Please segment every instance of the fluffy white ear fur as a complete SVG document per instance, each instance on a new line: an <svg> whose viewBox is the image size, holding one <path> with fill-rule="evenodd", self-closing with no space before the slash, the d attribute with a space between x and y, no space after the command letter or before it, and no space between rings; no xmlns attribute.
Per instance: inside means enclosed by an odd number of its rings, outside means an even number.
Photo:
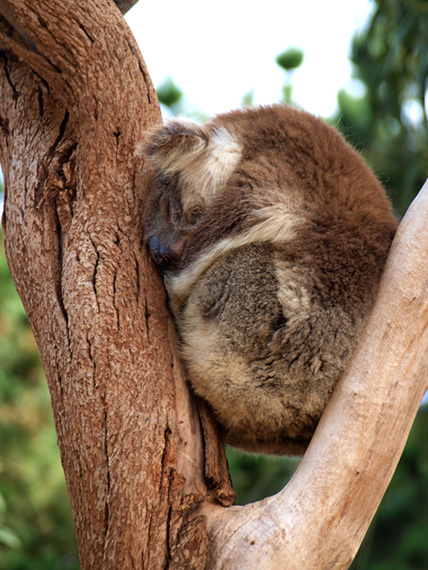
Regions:
<svg viewBox="0 0 428 570"><path fill-rule="evenodd" d="M161 128L157 127L147 134L146 141L136 150L139 155L149 154L154 166L167 173L178 175L182 189L183 207L193 207L199 205L207 205L212 199L224 186L240 160L242 152L241 144L233 134L223 127L211 129L207 126L199 125L188 119L183 118L170 120Z"/></svg>
<svg viewBox="0 0 428 570"><path fill-rule="evenodd" d="M192 154L191 161L184 157L182 161L177 163L177 171L180 176L180 180L183 185L182 196L184 207L197 205L208 206L213 199L225 186L232 173L241 159L242 147L240 143L234 135L226 129L222 127L209 132L207 145L197 153Z"/></svg>
<svg viewBox="0 0 428 570"><path fill-rule="evenodd" d="M205 151L209 141L209 132L202 126L186 118L168 120L163 127L156 127L147 133L147 141L143 148L149 155L153 163L163 171L172 174L179 173L195 160L199 156Z"/></svg>
<svg viewBox="0 0 428 570"><path fill-rule="evenodd" d="M215 129L211 134L210 140L208 145L206 159L203 165L205 172L207 182L205 190L205 194L214 196L225 184L241 159L242 151L242 147L240 143L232 133L225 128L221 127Z"/></svg>

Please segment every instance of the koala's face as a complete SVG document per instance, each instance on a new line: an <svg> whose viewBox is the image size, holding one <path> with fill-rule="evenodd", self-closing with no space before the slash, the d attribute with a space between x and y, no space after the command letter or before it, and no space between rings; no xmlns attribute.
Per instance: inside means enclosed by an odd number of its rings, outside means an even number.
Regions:
<svg viewBox="0 0 428 570"><path fill-rule="evenodd" d="M144 220L144 237L149 246L153 258L165 272L183 267L188 253L195 250L195 242L190 243L191 236L197 234L200 225L215 200L218 199L227 181L240 159L241 147L232 134L223 128L202 127L186 120L172 121L153 132L146 143L145 152L150 158L155 168L155 172Z"/></svg>
<svg viewBox="0 0 428 570"><path fill-rule="evenodd" d="M149 246L153 260L158 264L163 271L172 270L178 266L183 256L188 229L188 225L183 215L183 209L180 195L177 189L177 176L165 174L158 172L154 180L151 190L150 198L146 208L144 224L144 237Z"/></svg>

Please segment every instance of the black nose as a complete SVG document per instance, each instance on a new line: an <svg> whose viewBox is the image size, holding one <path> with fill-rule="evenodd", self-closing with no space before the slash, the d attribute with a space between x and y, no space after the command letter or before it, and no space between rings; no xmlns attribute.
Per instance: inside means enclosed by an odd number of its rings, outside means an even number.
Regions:
<svg viewBox="0 0 428 570"><path fill-rule="evenodd" d="M149 241L149 246L152 258L153 258L154 262L160 266L162 270L167 270L174 266L178 260L174 254L174 251L170 247L166 245L157 237L153 236Z"/></svg>

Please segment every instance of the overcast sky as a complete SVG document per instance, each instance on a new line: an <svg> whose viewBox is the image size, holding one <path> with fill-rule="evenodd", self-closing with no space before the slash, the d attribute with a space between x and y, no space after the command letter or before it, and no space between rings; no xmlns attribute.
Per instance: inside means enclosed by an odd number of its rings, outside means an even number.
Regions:
<svg viewBox="0 0 428 570"><path fill-rule="evenodd" d="M336 108L336 95L338 90L350 84L351 66L348 58L351 39L356 30L363 27L374 7L371 0L219 0L211 3L199 0L140 0L125 16L140 47L155 87L170 75L185 93L187 106L211 115L241 106L242 96L253 89L256 103L268 104L279 101L286 74L275 64L275 56L290 47L300 47L306 55L302 67L296 70L293 77L294 99L303 108L318 115L330 116Z"/></svg>
<svg viewBox="0 0 428 570"><path fill-rule="evenodd" d="M361 28L374 8L370 0L256 0L217 0L211 3L198 0L139 0L126 17L141 49L154 84L159 85L169 74L185 93L190 106L210 114L226 111L239 106L245 93L254 90L256 103L273 103L280 98L285 75L275 62L275 57L289 47L300 47L305 53L304 65L293 74L294 98L300 106L316 114L327 116L334 112L336 105L336 92L350 82L351 68L348 57L351 39L356 30Z"/></svg>

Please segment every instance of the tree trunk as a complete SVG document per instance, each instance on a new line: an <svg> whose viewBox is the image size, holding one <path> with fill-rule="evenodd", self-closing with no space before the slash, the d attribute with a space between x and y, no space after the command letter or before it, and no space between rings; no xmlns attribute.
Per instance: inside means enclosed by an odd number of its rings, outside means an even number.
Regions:
<svg viewBox="0 0 428 570"><path fill-rule="evenodd" d="M3 221L7 259L31 323L41 353L50 390L60 450L74 516L82 568L204 568L207 542L205 526L193 513L195 505L208 498L230 504L233 500L224 454L205 409L201 413L207 438L203 440L198 410L187 389L173 347L174 331L166 310L164 289L142 245L140 222L144 198L145 166L136 162L133 153L146 128L161 119L157 99L137 46L118 9L109 1L78 2L20 0L0 3L2 45L11 49L1 53L0 94L1 157L5 178L6 195ZM204 469L204 449L208 455L206 479Z"/></svg>
<svg viewBox="0 0 428 570"><path fill-rule="evenodd" d="M160 120L158 102L139 51L118 9L110 1L0 0L0 153L6 184L4 223L7 259L39 345L50 389L60 450L75 520L82 569L172 568L273 569L346 569L353 558L395 468L427 384L428 312L427 308L428 186L400 227L382 283L379 299L356 355L334 393L309 448L290 484L279 495L249 506L224 508L233 502L223 448L207 409L190 396L176 355L174 329L166 310L162 283L145 255L140 224L148 173L133 153L146 128Z"/></svg>

